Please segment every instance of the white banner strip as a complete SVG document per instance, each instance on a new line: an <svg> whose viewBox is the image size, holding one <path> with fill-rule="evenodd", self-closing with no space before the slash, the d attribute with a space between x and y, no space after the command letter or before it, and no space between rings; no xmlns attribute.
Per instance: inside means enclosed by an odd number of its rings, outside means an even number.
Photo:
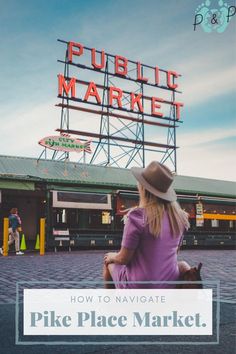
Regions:
<svg viewBox="0 0 236 354"><path fill-rule="evenodd" d="M24 289L24 335L147 335L212 335L212 289L94 289Z"/></svg>

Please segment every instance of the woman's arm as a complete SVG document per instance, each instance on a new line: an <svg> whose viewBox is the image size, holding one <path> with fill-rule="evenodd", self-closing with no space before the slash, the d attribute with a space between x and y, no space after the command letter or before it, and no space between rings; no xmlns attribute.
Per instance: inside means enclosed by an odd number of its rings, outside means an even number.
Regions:
<svg viewBox="0 0 236 354"><path fill-rule="evenodd" d="M125 247L121 247L120 251L118 253L114 252L110 252L106 254L105 253L104 260L105 264L114 263L124 265L128 264L132 258L135 252L135 250L126 248Z"/></svg>
<svg viewBox="0 0 236 354"><path fill-rule="evenodd" d="M143 220L144 218L142 209L137 208L130 211L127 216L127 220L125 224L124 229L121 246L120 252L110 252L105 255L104 260L105 264L114 263L124 265L128 264L131 260L139 243L140 237L141 236L144 224Z"/></svg>

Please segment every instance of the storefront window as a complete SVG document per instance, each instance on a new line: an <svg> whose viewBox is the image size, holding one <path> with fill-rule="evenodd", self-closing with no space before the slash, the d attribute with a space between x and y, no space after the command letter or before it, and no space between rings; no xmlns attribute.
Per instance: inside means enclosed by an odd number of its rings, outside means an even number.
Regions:
<svg viewBox="0 0 236 354"><path fill-rule="evenodd" d="M80 229L110 229L112 221L111 212L107 211L78 209L61 209L57 208L59 209L54 209L53 216L54 214L53 221L53 227L55 228L66 227L73 230Z"/></svg>
<svg viewBox="0 0 236 354"><path fill-rule="evenodd" d="M111 220L110 212L106 211L90 211L89 216L89 228L96 229L105 229L110 228Z"/></svg>
<svg viewBox="0 0 236 354"><path fill-rule="evenodd" d="M103 226L105 224L111 224L111 216L110 212L106 211L103 211L102 214L102 222Z"/></svg>
<svg viewBox="0 0 236 354"><path fill-rule="evenodd" d="M215 219L212 219L211 222L211 226L217 228L215 227L219 227L219 220Z"/></svg>
<svg viewBox="0 0 236 354"><path fill-rule="evenodd" d="M121 193L117 198L116 214L121 215L122 215L130 209L139 205L139 199L138 195L136 195Z"/></svg>
<svg viewBox="0 0 236 354"><path fill-rule="evenodd" d="M111 202L111 195L103 193L72 192L52 191L53 199L53 207L63 208L78 209L92 209L103 210L105 209L110 210L112 209Z"/></svg>
<svg viewBox="0 0 236 354"><path fill-rule="evenodd" d="M66 211L64 208L62 211L62 223L66 223L67 222L67 218Z"/></svg>

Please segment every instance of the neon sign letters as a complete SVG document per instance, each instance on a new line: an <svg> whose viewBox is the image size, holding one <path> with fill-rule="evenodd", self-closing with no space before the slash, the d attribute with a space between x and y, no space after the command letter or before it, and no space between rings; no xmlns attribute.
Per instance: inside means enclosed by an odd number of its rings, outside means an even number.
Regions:
<svg viewBox="0 0 236 354"><path fill-rule="evenodd" d="M151 113L147 115L159 118L163 118L162 105L165 104L173 105L175 112L175 116L176 120L180 120L181 116L181 108L184 104L175 100L169 101L161 97L149 96L151 97L143 96L142 93L128 92L119 87L113 86L106 87L93 81L83 81L76 77L67 77L59 73L58 78L58 97L65 97L85 103L92 103L98 105L102 105L102 96L105 90L107 90L109 107L128 112L126 108L124 106L124 95L129 95L129 112L140 113L145 113L147 105L144 104L144 100L150 101L148 109ZM111 75L121 78L134 81L159 88L176 92L179 87L177 80L180 75L176 71L170 70L162 70L157 66L148 68L152 74L149 78L143 74L143 68L147 66L138 62L129 61L126 57L119 55L114 55L114 69ZM81 43L73 42L68 42L67 49L67 60L69 64L79 66L79 60L84 54L86 48L90 51L90 60L89 69L99 72L104 72L106 65L106 58L108 54L103 50L101 51L91 48L84 47ZM129 63L136 64L136 70L135 77L131 79L129 75ZM79 85L86 85L87 87L85 94L79 97L77 89Z"/></svg>

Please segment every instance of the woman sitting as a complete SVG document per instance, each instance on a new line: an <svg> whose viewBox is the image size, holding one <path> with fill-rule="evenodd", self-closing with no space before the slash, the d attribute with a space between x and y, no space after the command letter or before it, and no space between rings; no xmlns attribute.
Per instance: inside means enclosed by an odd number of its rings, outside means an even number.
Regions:
<svg viewBox="0 0 236 354"><path fill-rule="evenodd" d="M164 282L166 281L177 281L182 274L191 268L185 261L177 262L177 252L182 240L182 236L184 231L189 228L188 214L182 210L176 200L176 194L172 186L173 180L173 176L170 170L165 166L153 160L146 168L132 168L131 170L138 182L138 188L140 200L139 207L133 209L128 213L123 235L120 252L110 252L105 255L104 260L104 280L109 282L113 281L116 288L174 288L176 284L170 284ZM106 288L114 288L113 284L105 283ZM163 283L133 283L132 282L152 282L158 281Z"/></svg>

